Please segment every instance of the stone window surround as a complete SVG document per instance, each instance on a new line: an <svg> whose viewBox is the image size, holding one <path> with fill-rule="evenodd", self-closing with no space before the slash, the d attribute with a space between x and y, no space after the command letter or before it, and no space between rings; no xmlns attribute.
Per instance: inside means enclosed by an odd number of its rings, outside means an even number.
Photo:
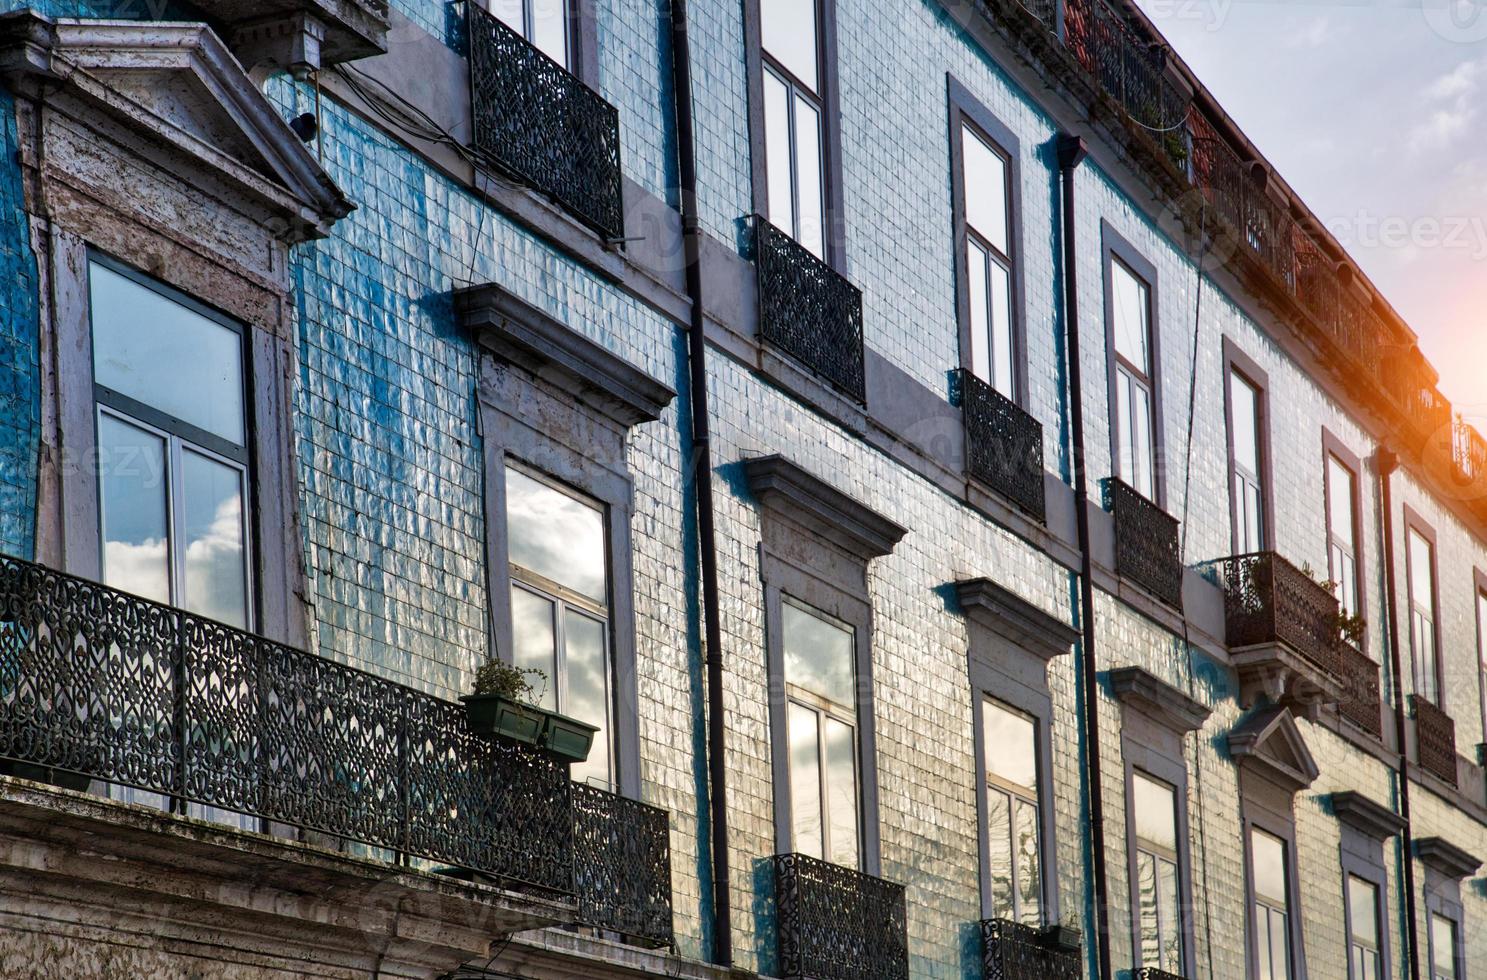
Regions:
<svg viewBox="0 0 1487 980"><path fill-rule="evenodd" d="M572 329L500 287L489 284L460 291L455 298L458 321L476 338L482 353L477 395L484 456L485 551L491 641L495 655L509 662L513 653L510 565L505 533L505 471L512 460L581 492L604 507L610 583L609 657L615 784L622 794L634 798L640 793L638 702L635 656L635 624L632 555L633 478L627 465L627 436L631 426L658 419L675 394L669 388ZM561 431L551 424L555 418L569 422Z"/></svg>
<svg viewBox="0 0 1487 980"><path fill-rule="evenodd" d="M1415 590L1414 571L1409 553L1410 531L1415 531L1429 543L1431 562L1430 572L1432 593L1432 622L1439 702L1436 706L1449 715L1451 711L1446 704L1446 674L1442 642L1441 599L1439 570L1440 560L1437 533L1434 527L1408 503L1403 503L1403 553L1406 588L1405 594L1404 639L1410 654L1410 691L1420 694L1415 685L1418 652L1415 648L1412 627Z"/></svg>
<svg viewBox="0 0 1487 980"><path fill-rule="evenodd" d="M1236 492L1236 468L1231 376L1238 373L1256 389L1258 416L1256 423L1260 457L1260 472L1263 541L1265 550L1276 550L1272 452L1270 386L1268 374L1227 336L1222 337L1223 371L1223 395L1227 465L1231 526L1231 551L1239 554L1239 502Z"/></svg>
<svg viewBox="0 0 1487 980"><path fill-rule="evenodd" d="M843 276L847 272L844 221L840 89L837 50L836 0L800 0L817 4L820 35L818 55L821 74L820 100L822 105L824 202L826 220L823 232L824 262ZM769 216L767 158L764 147L765 131L763 85L762 33L760 16L761 0L744 0L744 41L748 91L748 124L751 149L752 203L756 214Z"/></svg>
<svg viewBox="0 0 1487 980"><path fill-rule="evenodd" d="M780 455L771 455L745 460L742 469L760 508L760 571L764 592L769 715L776 849L782 853L793 850L786 708L781 607L787 595L852 627L854 636L860 844L861 870L879 876L881 864L872 662L872 612L868 588L868 562L888 554L906 530Z"/></svg>
<svg viewBox="0 0 1487 980"><path fill-rule="evenodd" d="M1057 923L1059 912L1059 882L1054 805L1047 788L1053 786L1052 747L1053 707L1047 679L1047 664L1055 657L1068 654L1078 638L1078 631L987 578L955 583L957 601L967 620L968 642L967 657L976 766L977 832L980 857L981 907L983 919L993 916L989 845L986 820L988 809L982 703L987 698L1027 714L1035 721L1040 832L1040 869L1044 924Z"/></svg>
<svg viewBox="0 0 1487 980"><path fill-rule="evenodd" d="M1479 611L1482 600L1487 597L1487 572L1476 566L1473 570L1473 593L1472 616L1475 640L1476 672L1479 688L1479 695L1483 741L1487 745L1487 623ZM1478 756L1479 761L1487 760L1487 755L1479 747Z"/></svg>
<svg viewBox="0 0 1487 980"><path fill-rule="evenodd" d="M1424 865L1423 887L1426 920L1425 967L1429 973L1434 962L1434 947L1435 939L1431 916L1438 914L1453 921L1455 925L1456 947L1454 951L1455 972L1458 977L1466 977L1464 908L1461 893L1461 881L1474 875L1481 865L1480 859L1440 837L1421 837L1414 840L1415 857Z"/></svg>
<svg viewBox="0 0 1487 980"><path fill-rule="evenodd" d="M1321 431L1324 505L1324 514L1330 514L1332 488L1326 474L1330 459L1334 457L1353 473L1353 496L1349 509L1353 525L1354 551L1356 570L1358 608L1353 613L1367 620L1368 594L1366 572L1366 538L1363 525L1363 502L1365 470L1362 460L1345 445L1331 430L1324 426ZM1365 631L1362 650L1368 652L1368 637ZM1328 552L1330 570L1330 532L1329 528Z"/></svg>
<svg viewBox="0 0 1487 980"><path fill-rule="evenodd" d="M1359 792L1351 790L1331 793L1329 804L1339 822L1340 886L1344 905L1345 943L1351 948L1352 900L1348 883L1351 876L1375 886L1377 898L1375 910L1382 976L1392 976L1388 884L1384 847L1384 841L1399 833L1405 825L1403 818L1390 809L1375 802ZM1348 980L1362 980L1354 975L1350 953L1348 959Z"/></svg>
<svg viewBox="0 0 1487 980"><path fill-rule="evenodd" d="M1112 264L1117 258L1139 276L1148 288L1148 317L1151 405L1154 504L1165 510L1167 502L1161 344L1160 311L1160 285L1157 267L1151 262L1107 220L1101 218L1101 254L1104 333L1107 375L1106 394L1111 476L1120 473L1118 406L1116 394L1117 364L1112 279Z"/></svg>
<svg viewBox="0 0 1487 980"><path fill-rule="evenodd" d="M1021 144L1014 132L994 115L952 74L947 74L955 267L956 300L962 366L969 369L972 362L972 344L969 296L966 199L966 177L964 167L963 126L969 126L1005 155L1007 160L1009 245L1011 264L1011 332L1015 401L1025 408L1029 403L1026 328L1025 254L1022 215L1022 191Z"/></svg>
<svg viewBox="0 0 1487 980"><path fill-rule="evenodd" d="M1127 666L1110 671L1109 680L1116 698L1122 702L1121 750L1124 761L1124 805L1127 840L1127 873L1130 893L1133 969L1140 965L1136 957L1140 949L1139 899L1136 866L1136 819L1133 790L1134 777L1137 771L1172 787L1176 804L1179 902L1181 908L1182 974L1196 977L1196 947L1193 917L1191 853L1188 814L1188 774L1184 744L1186 734L1200 730L1211 712L1207 707L1138 666Z"/></svg>

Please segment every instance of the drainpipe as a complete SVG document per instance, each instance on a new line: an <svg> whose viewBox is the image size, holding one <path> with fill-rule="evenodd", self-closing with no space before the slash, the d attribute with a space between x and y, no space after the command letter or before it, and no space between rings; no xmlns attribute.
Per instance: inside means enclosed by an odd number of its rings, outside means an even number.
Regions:
<svg viewBox="0 0 1487 980"><path fill-rule="evenodd" d="M680 201L687 295L690 303L688 338L690 399L693 442L692 475L696 497L706 655L710 830L714 921L712 962L726 967L732 965L730 882L728 846L722 641L720 618L706 358L705 322L700 256L700 224L697 209L697 181L687 0L672 0L670 7L672 66L679 165Z"/></svg>
<svg viewBox="0 0 1487 980"><path fill-rule="evenodd" d="M1380 482L1380 502L1387 605L1387 635L1389 647L1391 682L1394 694L1394 720L1398 753L1400 812L1403 823L1401 832L1408 954L1411 980L1420 980L1410 801L1403 680L1397 608L1392 495L1392 475L1398 465L1397 454L1381 446L1375 456Z"/></svg>
<svg viewBox="0 0 1487 980"><path fill-rule="evenodd" d="M1081 623L1082 627L1081 658L1087 774L1090 815L1091 869L1095 895L1097 966L1101 980L1111 979L1105 840L1093 591L1082 393L1083 389L1079 337L1076 236L1075 171L1088 153L1082 137L1066 134L1059 137L1057 147L1062 186L1063 273L1065 290L1066 353L1069 371L1072 460L1080 570Z"/></svg>

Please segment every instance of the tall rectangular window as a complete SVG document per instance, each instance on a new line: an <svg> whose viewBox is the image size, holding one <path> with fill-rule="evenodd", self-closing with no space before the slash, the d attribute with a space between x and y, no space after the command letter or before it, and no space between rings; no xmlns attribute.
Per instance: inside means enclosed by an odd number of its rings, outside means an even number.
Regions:
<svg viewBox="0 0 1487 980"><path fill-rule="evenodd" d="M848 868L861 867L861 847L856 708L855 632L852 628L788 598L781 603L783 649L787 702L786 722L793 850Z"/></svg>
<svg viewBox="0 0 1487 980"><path fill-rule="evenodd" d="M1347 875L1347 911L1351 980L1379 980L1382 976L1382 939L1380 931L1379 900L1379 889L1377 885L1354 875Z"/></svg>
<svg viewBox="0 0 1487 980"><path fill-rule="evenodd" d="M969 306L972 372L1011 400L1015 398L1013 302L1013 241L1011 221L1011 163L1007 153L972 125L961 122L962 183L965 205L966 280Z"/></svg>
<svg viewBox="0 0 1487 980"><path fill-rule="evenodd" d="M1234 543L1237 552L1242 554L1260 551L1266 547L1264 536L1266 502L1262 479L1264 427L1261 392L1245 375L1231 368L1228 377L1228 388L1233 506L1234 510Z"/></svg>
<svg viewBox="0 0 1487 980"><path fill-rule="evenodd" d="M1475 617L1476 621L1480 688L1482 701L1483 721L1483 731L1487 734L1487 583L1479 573L1475 598Z"/></svg>
<svg viewBox="0 0 1487 980"><path fill-rule="evenodd" d="M1137 771L1132 773L1132 783L1135 836L1134 842L1138 900L1140 965L1153 967L1175 974L1183 972L1183 926L1180 892L1176 797L1173 787Z"/></svg>
<svg viewBox="0 0 1487 980"><path fill-rule="evenodd" d="M1252 828L1250 834L1251 877L1253 892L1252 926L1257 959L1256 980L1291 980L1290 915L1287 846L1284 841L1257 828Z"/></svg>
<svg viewBox="0 0 1487 980"><path fill-rule="evenodd" d="M488 10L564 68L571 70L571 46L569 36L569 0L485 0Z"/></svg>
<svg viewBox="0 0 1487 980"><path fill-rule="evenodd" d="M1440 708L1445 706L1441 703L1441 670L1436 647L1434 579L1434 545L1417 527L1409 526L1407 530L1407 566L1409 589L1411 646L1413 658L1415 692Z"/></svg>
<svg viewBox="0 0 1487 980"><path fill-rule="evenodd" d="M986 820L993 917L1019 921L1032 926L1042 925L1042 853L1036 721L989 698L981 701L987 807Z"/></svg>
<svg viewBox="0 0 1487 980"><path fill-rule="evenodd" d="M608 787L613 784L611 707L609 558L606 546L606 514L599 505L528 471L509 465L506 469L507 529L510 566L514 665L542 672L536 683L542 705L598 727L587 761L571 766L572 779Z"/></svg>
<svg viewBox="0 0 1487 980"><path fill-rule="evenodd" d="M1430 918L1431 980L1458 980L1457 962L1457 922L1437 912L1432 912Z"/></svg>
<svg viewBox="0 0 1487 980"><path fill-rule="evenodd" d="M1327 525L1330 580L1336 584L1339 604L1343 613L1355 615L1359 614L1359 563L1356 539L1358 496L1357 476L1354 470L1340 459L1335 453L1328 452L1326 458L1325 491L1327 506Z"/></svg>
<svg viewBox="0 0 1487 980"><path fill-rule="evenodd" d="M241 628L251 627L252 613L248 528L248 441L243 336L240 326L151 281L95 259L89 269L103 571L105 584Z"/></svg>
<svg viewBox="0 0 1487 980"><path fill-rule="evenodd" d="M825 106L821 51L821 0L759 0L763 77L763 114L769 222L789 234L819 258L825 258L826 197Z"/></svg>
<svg viewBox="0 0 1487 980"><path fill-rule="evenodd" d="M1149 499L1155 499L1156 460L1154 426L1154 395L1150 285L1119 259L1111 257L1110 266L1110 290L1115 363L1113 399L1115 403L1116 444L1119 478Z"/></svg>

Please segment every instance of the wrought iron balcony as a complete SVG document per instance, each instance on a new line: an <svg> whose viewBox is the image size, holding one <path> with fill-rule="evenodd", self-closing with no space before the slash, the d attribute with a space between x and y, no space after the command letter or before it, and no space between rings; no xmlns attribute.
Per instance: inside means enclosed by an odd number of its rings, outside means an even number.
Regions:
<svg viewBox="0 0 1487 980"><path fill-rule="evenodd" d="M967 468L970 475L1003 496L1041 523L1045 519L1044 456L1042 426L1038 421L971 371L961 369L956 373L959 398L964 418Z"/></svg>
<svg viewBox="0 0 1487 980"><path fill-rule="evenodd" d="M1137 584L1157 598L1175 609L1181 610L1184 569L1180 553L1179 522L1124 482L1112 477L1104 481L1105 506L1114 517L1115 561L1117 574Z"/></svg>
<svg viewBox="0 0 1487 980"><path fill-rule="evenodd" d="M668 813L662 810L583 784L572 785L575 852L575 882L581 923L620 935L632 944L657 947L673 945Z"/></svg>
<svg viewBox="0 0 1487 980"><path fill-rule="evenodd" d="M1455 741L1455 729L1453 719L1434 703L1419 695L1412 695L1410 700L1416 724L1416 738L1418 762L1421 768L1453 786L1457 784L1457 755Z"/></svg>
<svg viewBox="0 0 1487 980"><path fill-rule="evenodd" d="M981 922L983 961L983 975L986 980L1082 980L1084 973L1083 958L1078 945L1068 945L1055 941L1054 935L1062 930L1039 930L1017 922L1001 919L988 919Z"/></svg>
<svg viewBox="0 0 1487 980"><path fill-rule="evenodd" d="M1187 980L1182 975L1173 973L1153 967L1141 967L1132 973L1132 980Z"/></svg>
<svg viewBox="0 0 1487 980"><path fill-rule="evenodd" d="M780 350L846 396L860 403L865 400L862 292L783 231L757 215L752 218L759 298L759 335L762 340Z"/></svg>
<svg viewBox="0 0 1487 980"><path fill-rule="evenodd" d="M1379 665L1369 656L1348 643L1340 642L1338 652L1343 691L1338 706L1341 716L1360 729L1376 738L1382 738L1381 697Z"/></svg>
<svg viewBox="0 0 1487 980"><path fill-rule="evenodd" d="M777 952L781 977L817 980L905 980L909 977L904 886L800 854L774 856L775 899L777 918Z"/></svg>
<svg viewBox="0 0 1487 980"><path fill-rule="evenodd" d="M585 224L610 241L624 236L618 111L586 85L477 3L466 3L468 48L471 77L473 147L482 160L555 200Z"/></svg>

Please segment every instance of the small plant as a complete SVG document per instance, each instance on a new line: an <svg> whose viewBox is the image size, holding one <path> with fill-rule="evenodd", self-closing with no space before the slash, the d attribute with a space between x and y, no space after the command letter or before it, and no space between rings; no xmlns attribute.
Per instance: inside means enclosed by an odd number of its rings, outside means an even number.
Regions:
<svg viewBox="0 0 1487 980"><path fill-rule="evenodd" d="M545 690L547 678L545 672L536 668L519 668L498 659L492 659L483 664L476 672L473 688L475 695L497 696L528 704L537 704ZM542 691L538 691L533 682L532 677L541 678Z"/></svg>
<svg viewBox="0 0 1487 980"><path fill-rule="evenodd" d="M1366 621L1359 615L1355 613L1351 614L1340 609L1336 621L1337 630L1342 639L1355 648L1362 648L1366 629Z"/></svg>

